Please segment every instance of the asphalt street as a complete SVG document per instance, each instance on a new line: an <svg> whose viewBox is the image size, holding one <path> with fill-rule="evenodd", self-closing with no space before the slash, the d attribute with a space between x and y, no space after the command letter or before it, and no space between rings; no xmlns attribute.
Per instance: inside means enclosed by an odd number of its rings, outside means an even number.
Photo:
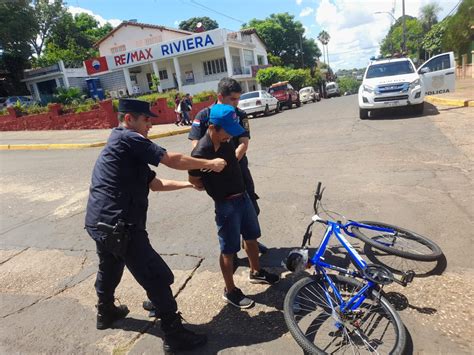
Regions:
<svg viewBox="0 0 474 355"><path fill-rule="evenodd" d="M407 297L409 305L401 313L412 340L412 351L416 353L469 353L473 330L467 319L472 319L473 291L473 235L474 209L473 162L474 158L472 112L471 108L445 109L425 104L425 115L418 117L398 111L365 120L358 119L357 96L348 96L308 104L276 114L251 120L251 143L248 155L261 209L260 221L263 233L261 241L272 249L262 259L263 265L282 273L281 260L291 249L300 245L303 232L312 214L312 197L318 180L326 187L323 201L327 209L354 220L376 220L402 226L427 236L440 245L446 255L447 265L410 265L423 275L406 289L393 289ZM91 172L101 147L80 150L54 151L0 151L1 210L0 225L0 256L2 316L0 351L25 353L65 351L151 353L161 342L157 327L148 323L144 312L118 331L107 331L106 336L94 329L93 284L95 266L94 245L82 228ZM185 319L213 335L204 353L228 352L255 353L294 352L299 350L287 331L281 311L285 292L295 279L285 273L283 282L272 288L247 286L244 253L240 253L242 267L236 271L237 280L244 292L254 295L262 307L246 312L236 312L223 304L221 297L223 286L218 266L218 249L212 201L205 192L187 191L151 193L148 217L148 229L153 245L166 259L177 275L176 295ZM69 271L76 277L62 288L51 280L51 292L40 286L33 290L17 286L15 277L23 276L8 264L36 260L35 270L43 269L52 277L61 260L68 257L82 261ZM169 151L190 153L190 145L186 134L154 140ZM62 312L69 312L72 306L67 297L78 299L71 314L81 314L81 335L61 324ZM156 170L159 177L170 179L187 179L187 174L160 166ZM50 320L50 329L64 335L44 340L48 332L32 326L41 324L45 317ZM134 298L137 313L143 295L127 288L123 293ZM312 246L316 247L324 231L320 229L313 234ZM462 311L448 302L456 303L457 297L467 299ZM345 254L335 248L332 255L343 263ZM359 251L364 252L358 240L351 240ZM419 309L436 309L430 314ZM459 335L455 323L465 332ZM56 279L72 275L58 274ZM30 265L21 270L32 271Z"/></svg>

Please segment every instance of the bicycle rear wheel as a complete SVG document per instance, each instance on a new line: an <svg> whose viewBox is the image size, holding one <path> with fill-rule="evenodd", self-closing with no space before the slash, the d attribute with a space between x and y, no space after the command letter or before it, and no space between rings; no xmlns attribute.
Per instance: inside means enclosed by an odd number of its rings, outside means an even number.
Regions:
<svg viewBox="0 0 474 355"><path fill-rule="evenodd" d="M383 228L392 229L395 233L390 233L375 231L365 228L355 226L351 226L351 230L359 239L375 248L390 254L413 260L422 261L435 261L441 258L443 254L441 249L438 245L427 238L416 233L403 228L381 222L367 221L360 221L360 223Z"/></svg>
<svg viewBox="0 0 474 355"><path fill-rule="evenodd" d="M305 352L311 354L343 353L354 354L376 353L381 354L402 354L406 344L406 331L398 314L388 301L375 290L370 291L365 301L354 311L340 313L338 307L339 303L331 287L326 287L321 278L313 277L307 277L296 282L290 289L285 298L284 305L284 318L292 336ZM355 279L337 275L330 275L345 302L358 292L364 285ZM333 303L336 310L332 309L327 299L325 290ZM339 322L340 326L336 326Z"/></svg>

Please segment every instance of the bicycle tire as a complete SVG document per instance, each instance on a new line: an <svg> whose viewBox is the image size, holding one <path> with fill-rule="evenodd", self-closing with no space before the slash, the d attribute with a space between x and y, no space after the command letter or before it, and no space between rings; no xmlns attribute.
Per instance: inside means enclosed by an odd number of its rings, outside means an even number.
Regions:
<svg viewBox="0 0 474 355"><path fill-rule="evenodd" d="M292 336L305 353L310 354L325 354L328 353L310 340L301 330L295 317L295 301L302 290L310 286L316 285L320 285L322 281L320 277L312 276L301 279L291 287L286 296L284 302L284 319ZM393 348L388 351L380 353L388 353L396 355L403 354L406 343L406 330L398 314L391 304L377 290L372 290L367 299L372 300L379 300L381 307L385 310L392 321L393 327L393 332L397 338ZM352 286L360 289L363 284L353 278L337 275L331 275L333 282ZM381 334L385 335L388 332L386 327ZM381 324L380 319L376 319L376 325ZM305 304L300 304L300 310L304 308ZM336 350L331 349L331 353L338 352ZM306 302L306 298L299 298ZM334 342L331 339L331 343L326 348ZM321 285L318 288L322 290ZM310 326L314 324L314 320ZM348 335L348 332L344 333Z"/></svg>
<svg viewBox="0 0 474 355"><path fill-rule="evenodd" d="M374 231L380 235L376 236L369 236L365 234L356 226L351 226L351 232L359 239L375 248L383 251L389 254L398 256L404 258L419 261L438 261L443 255L441 248L435 243L429 239L416 233L400 227L381 222L369 221L358 221L361 223L386 228L392 229L397 232L397 238L406 241L399 244L402 249L409 241L419 245L417 251L422 250L420 247L423 247L423 251L415 253L379 243L376 238L380 237L384 238L387 236L379 233L382 233ZM411 250L415 250L412 246Z"/></svg>

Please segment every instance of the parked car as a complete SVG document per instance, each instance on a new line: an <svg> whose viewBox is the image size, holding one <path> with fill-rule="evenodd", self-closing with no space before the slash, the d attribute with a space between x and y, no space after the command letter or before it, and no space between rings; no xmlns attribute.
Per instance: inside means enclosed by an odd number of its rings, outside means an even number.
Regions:
<svg viewBox="0 0 474 355"><path fill-rule="evenodd" d="M417 70L410 58L397 58L378 60L371 62L366 70L362 84L359 89L358 99L359 105L360 119L368 119L370 111L381 110L391 107L400 107L407 106L412 108L416 114L422 114L424 109L424 96L453 92L455 88L455 64L453 52L447 52L433 57L427 61Z"/></svg>
<svg viewBox="0 0 474 355"><path fill-rule="evenodd" d="M299 94L292 86L287 80L283 82L279 82L271 85L269 89L269 93L279 101L279 107L281 108L284 106L291 108L294 103L297 107L301 107L301 102L299 96Z"/></svg>
<svg viewBox="0 0 474 355"><path fill-rule="evenodd" d="M335 97L339 97L341 96L338 84L335 82L328 82L326 85L326 93L328 98Z"/></svg>
<svg viewBox="0 0 474 355"><path fill-rule="evenodd" d="M316 102L321 100L319 93L316 91L315 91L313 87L304 87L306 88L302 88L299 92L300 101L304 103L306 103L310 101Z"/></svg>
<svg viewBox="0 0 474 355"><path fill-rule="evenodd" d="M242 94L239 101L238 107L244 111L249 115L253 115L254 116L262 113L266 116L272 111L276 113L279 109L279 101L274 97L265 91L260 90L258 91L254 91Z"/></svg>
<svg viewBox="0 0 474 355"><path fill-rule="evenodd" d="M11 96L6 99L4 105L5 107L9 107L14 106L18 101L22 104L20 105L28 106L33 105L35 102L29 98L24 96Z"/></svg>

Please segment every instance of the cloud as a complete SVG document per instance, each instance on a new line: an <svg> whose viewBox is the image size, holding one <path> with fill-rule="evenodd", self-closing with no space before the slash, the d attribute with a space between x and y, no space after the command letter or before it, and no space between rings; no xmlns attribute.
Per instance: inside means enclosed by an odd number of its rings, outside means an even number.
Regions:
<svg viewBox="0 0 474 355"><path fill-rule="evenodd" d="M85 13L90 15L96 19L99 23L102 26L106 24L108 22L114 27L118 26L122 21L123 20L115 19L104 19L102 16L95 14L90 10L78 7L72 6L68 6L68 10L71 14L75 15L81 13Z"/></svg>
<svg viewBox="0 0 474 355"><path fill-rule="evenodd" d="M299 17L304 17L309 15L314 12L314 9L310 7L305 7L300 13Z"/></svg>
<svg viewBox="0 0 474 355"><path fill-rule="evenodd" d="M173 22L174 26L178 27L179 25L182 21L183 20L176 20Z"/></svg>
<svg viewBox="0 0 474 355"><path fill-rule="evenodd" d="M299 5L301 5L303 0L296 0L296 4Z"/></svg>
<svg viewBox="0 0 474 355"><path fill-rule="evenodd" d="M358 0L321 0L314 13L315 22L321 30L325 30L332 36L328 45L330 64L335 69L359 67L366 66L370 57L379 54L380 43L388 32L393 20L389 14L373 14L377 12L392 12L393 0L380 0L376 1ZM418 16L420 7L433 0L412 0L406 3L406 15ZM442 5L443 10L439 15L440 20L455 6L458 0L444 0ZM401 16L401 1L397 1L394 15L396 19Z"/></svg>

